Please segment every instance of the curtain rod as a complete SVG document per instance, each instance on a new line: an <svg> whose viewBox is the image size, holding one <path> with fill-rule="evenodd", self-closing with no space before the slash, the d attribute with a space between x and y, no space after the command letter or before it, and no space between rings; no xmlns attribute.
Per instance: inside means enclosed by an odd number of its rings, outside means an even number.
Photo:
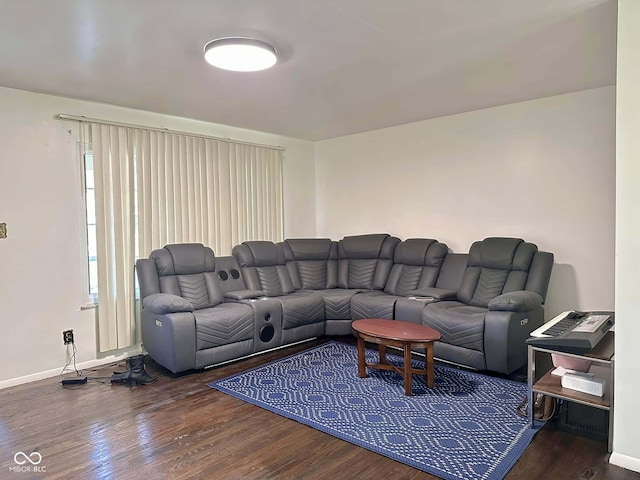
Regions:
<svg viewBox="0 0 640 480"><path fill-rule="evenodd" d="M284 151L286 147L280 146L276 146L235 140L230 138L220 137L198 134L155 127L117 122L81 116L62 114L58 114L57 119L81 122L88 122L106 125L142 129L172 134L182 135L192 137L212 140L223 141L230 143L266 148Z"/></svg>

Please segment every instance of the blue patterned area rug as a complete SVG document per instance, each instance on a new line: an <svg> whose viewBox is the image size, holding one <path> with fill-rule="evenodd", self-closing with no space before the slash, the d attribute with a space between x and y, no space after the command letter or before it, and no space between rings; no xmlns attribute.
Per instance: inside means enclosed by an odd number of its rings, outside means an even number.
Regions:
<svg viewBox="0 0 640 480"><path fill-rule="evenodd" d="M540 427L531 428L526 420L516 414L517 405L527 394L526 384L436 365L434 389L427 388L423 376L413 375L414 396L405 397L402 378L396 372L367 369L368 377L363 379L357 376L357 347L336 342L331 342L274 362L209 384L213 388L243 400L444 479L472 479L495 480L502 479L524 451ZM377 362L377 351L367 350L368 362ZM387 355L391 362L402 364L401 356ZM421 362L413 360L416 368Z"/></svg>

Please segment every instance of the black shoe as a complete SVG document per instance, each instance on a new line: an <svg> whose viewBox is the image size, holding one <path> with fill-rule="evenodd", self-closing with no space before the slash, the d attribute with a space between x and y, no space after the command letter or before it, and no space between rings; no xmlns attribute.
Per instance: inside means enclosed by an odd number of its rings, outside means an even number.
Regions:
<svg viewBox="0 0 640 480"><path fill-rule="evenodd" d="M149 376L144 367L145 357L144 355L139 355L129 358L129 380L135 382L135 383L144 385L152 383L156 381L158 377L153 377Z"/></svg>
<svg viewBox="0 0 640 480"><path fill-rule="evenodd" d="M151 383L157 380L157 378L149 376L145 370L144 365L145 358L144 355L139 355L128 358L127 362L129 366L129 371L125 373L114 373L111 378L111 383L114 384L128 383L131 385L137 384L146 385Z"/></svg>
<svg viewBox="0 0 640 480"><path fill-rule="evenodd" d="M111 383L114 384L118 384L128 382L129 372L126 372L122 373L114 373L111 378Z"/></svg>

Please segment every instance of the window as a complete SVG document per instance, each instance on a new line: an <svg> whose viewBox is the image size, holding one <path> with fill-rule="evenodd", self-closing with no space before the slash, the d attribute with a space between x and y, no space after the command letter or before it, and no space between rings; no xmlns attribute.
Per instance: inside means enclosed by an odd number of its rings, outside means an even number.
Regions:
<svg viewBox="0 0 640 480"><path fill-rule="evenodd" d="M87 241L88 269L88 294L89 302L96 305L98 301L98 277L97 254L96 224L95 203L95 190L93 164L93 155L89 153L84 155L84 179L85 189Z"/></svg>

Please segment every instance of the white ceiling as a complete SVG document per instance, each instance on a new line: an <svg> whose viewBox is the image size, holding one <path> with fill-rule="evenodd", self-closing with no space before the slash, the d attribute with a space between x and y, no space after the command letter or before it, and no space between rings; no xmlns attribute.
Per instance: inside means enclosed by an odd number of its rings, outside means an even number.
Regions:
<svg viewBox="0 0 640 480"><path fill-rule="evenodd" d="M317 140L530 99L615 84L617 1L609 0L129 0L0 0L0 85L130 107L311 140ZM208 41L221 36L249 36L270 42L280 53L279 63L268 71L248 73L223 72L203 62L203 47Z"/></svg>

